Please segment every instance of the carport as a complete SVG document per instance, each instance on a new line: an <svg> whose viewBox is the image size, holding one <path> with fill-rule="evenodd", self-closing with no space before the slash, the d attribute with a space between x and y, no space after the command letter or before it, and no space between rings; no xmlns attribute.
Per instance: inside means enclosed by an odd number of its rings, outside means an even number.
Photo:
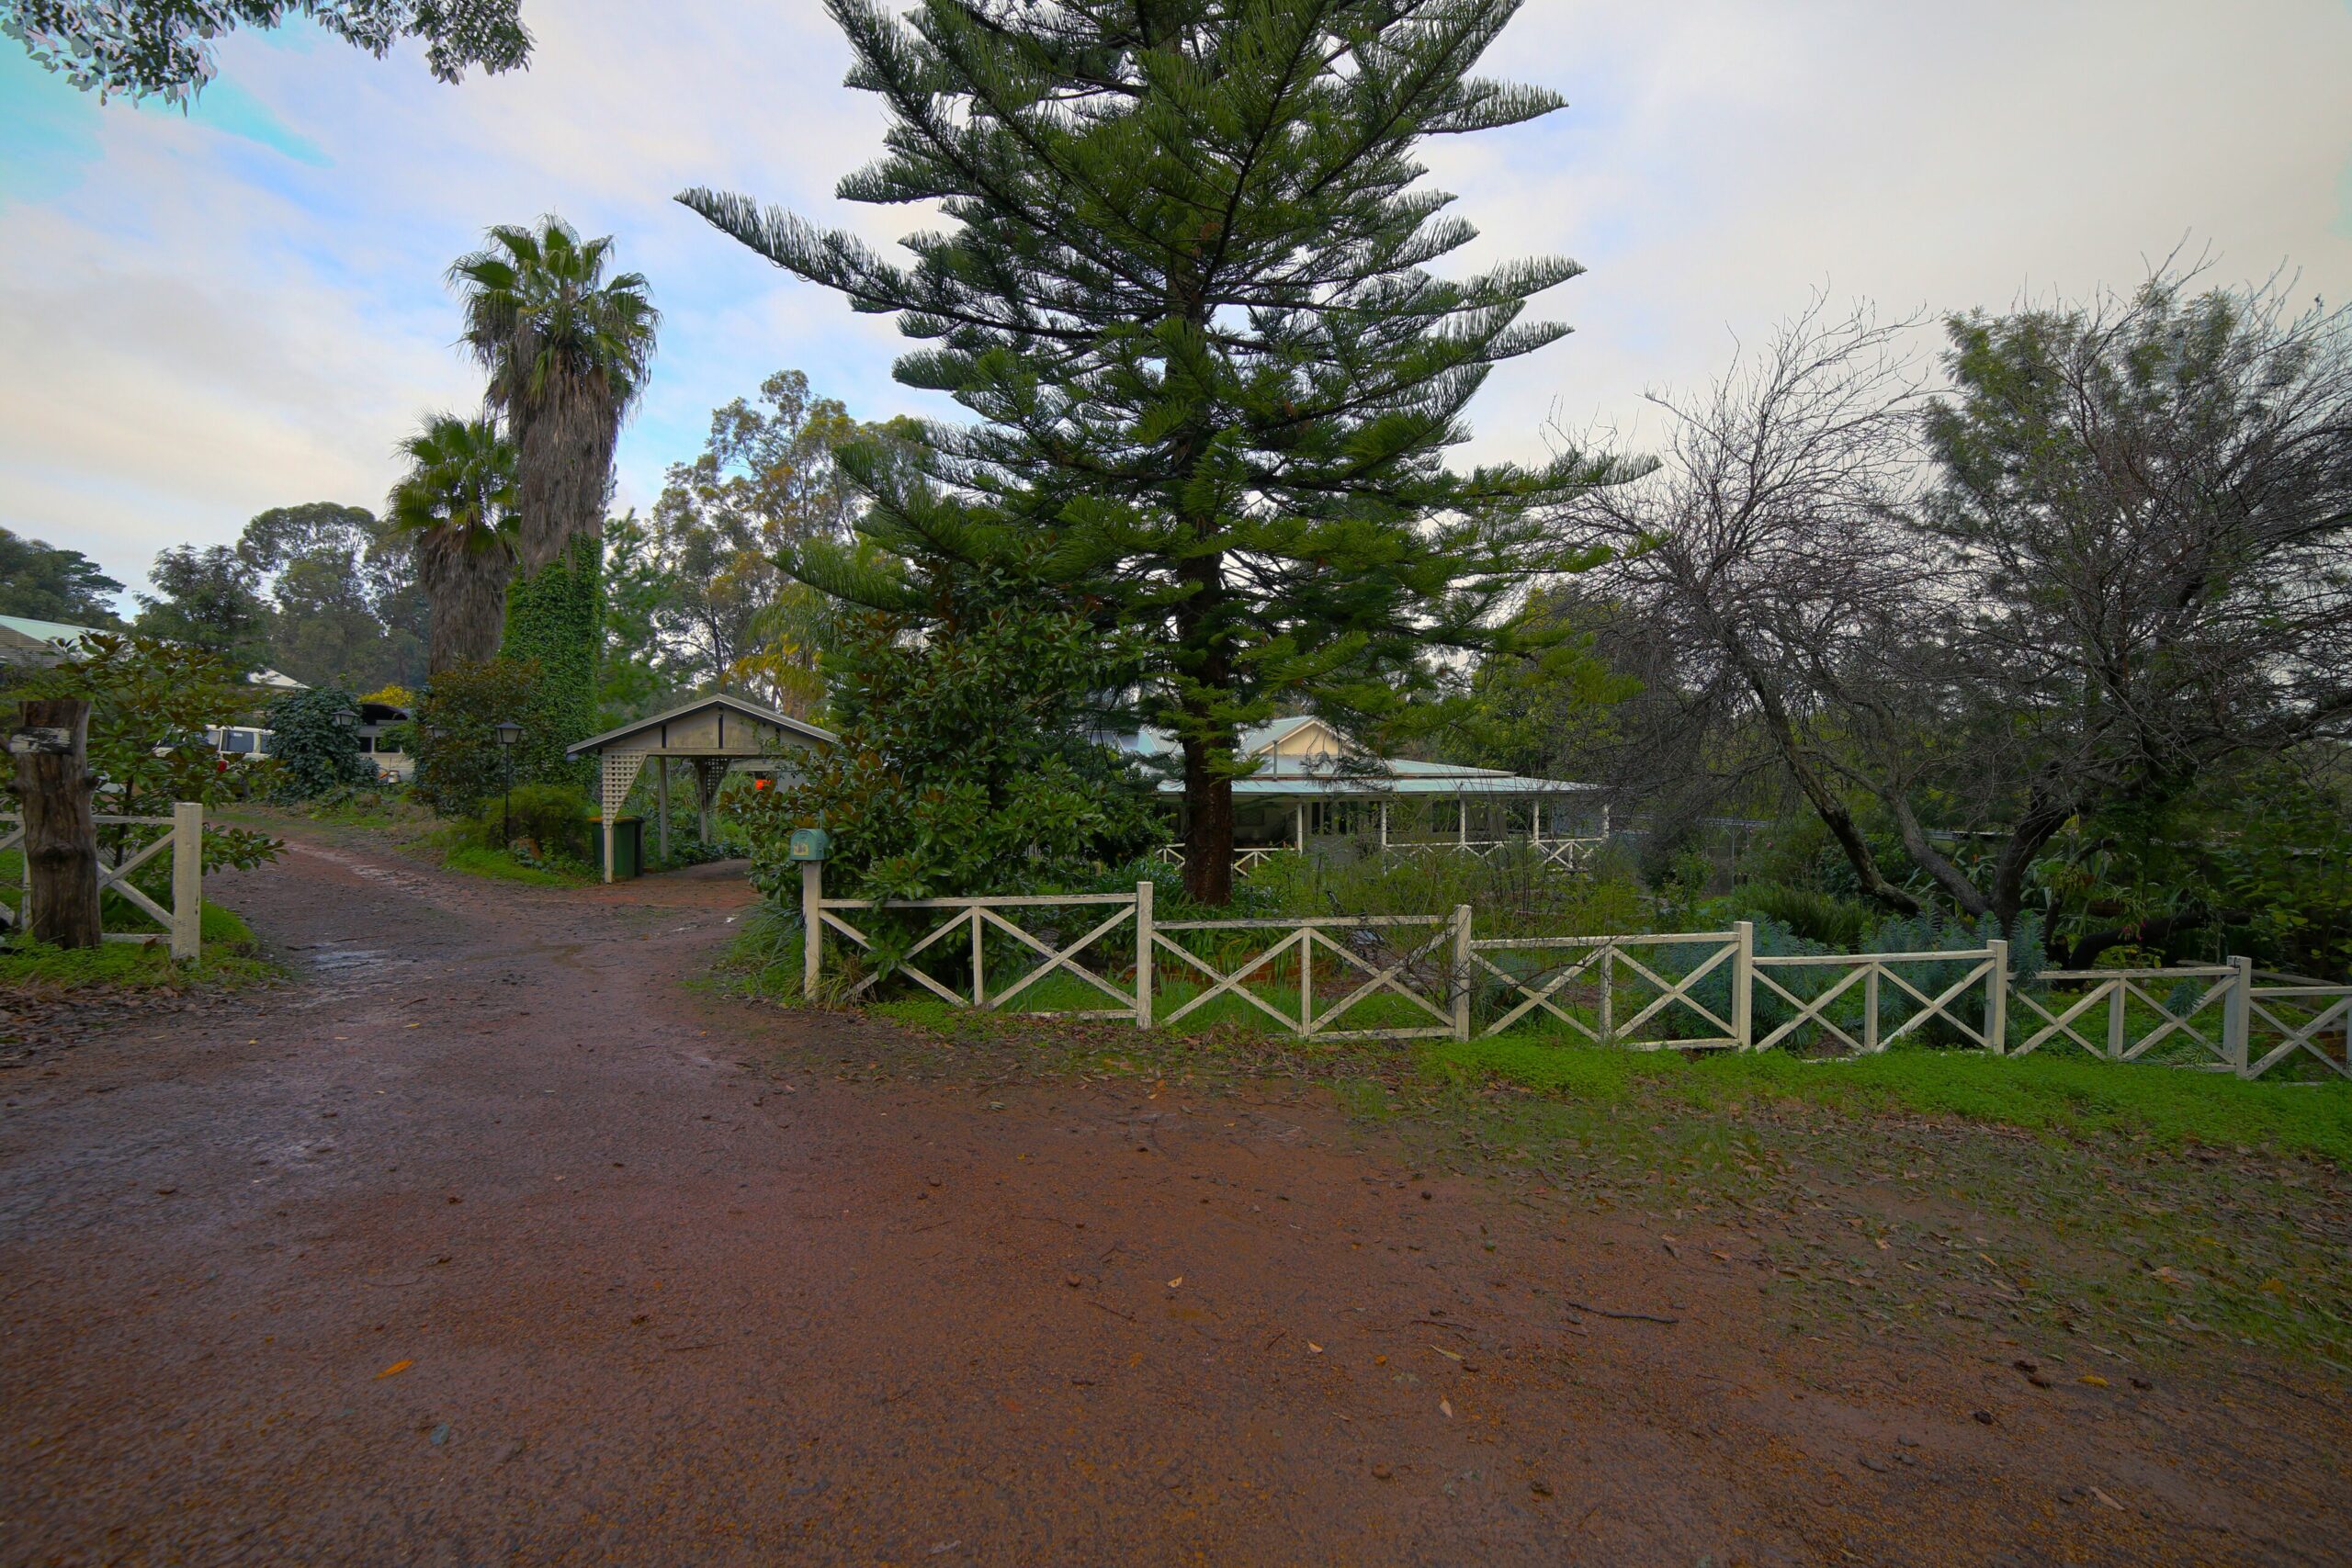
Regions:
<svg viewBox="0 0 2352 1568"><path fill-rule="evenodd" d="M698 699L579 742L567 750L568 758L597 757L600 762L605 882L614 880L615 824L643 766L654 762L659 850L665 860L669 852L671 773L673 761L688 761L695 788L700 832L706 843L713 837L712 811L719 785L731 768L788 779L797 773L795 755L808 748L832 745L838 739L831 732L771 708L724 693Z"/></svg>

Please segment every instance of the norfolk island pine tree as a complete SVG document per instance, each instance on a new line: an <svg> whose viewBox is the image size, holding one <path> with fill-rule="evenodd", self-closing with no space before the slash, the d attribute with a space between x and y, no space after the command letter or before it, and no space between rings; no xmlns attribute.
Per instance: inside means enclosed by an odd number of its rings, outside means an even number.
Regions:
<svg viewBox="0 0 2352 1568"><path fill-rule="evenodd" d="M1555 342L1566 326L1521 320L1529 299L1581 271L1566 259L1521 260L1457 282L1426 270L1476 237L1443 193L1420 186L1419 140L1516 126L1563 106L1552 92L1475 80L1467 73L1519 8L1519 0L1078 0L1057 6L928 0L905 22L869 0L828 0L857 58L848 85L881 95L892 114L886 154L839 186L846 200L943 203L949 228L910 238L910 266L749 198L694 189L679 199L781 266L884 314L922 344L896 365L901 383L951 393L980 423L928 427L913 458L844 454L869 499L863 550L813 542L782 563L797 577L855 604L921 615L921 594L900 563L926 558L1020 574L1145 643L1136 716L1172 730L1182 747L1189 891L1208 903L1229 898L1237 732L1290 705L1374 724L1434 684L1433 656L1475 649L1554 660L1573 654L1516 612L1530 580L1591 563L1545 536L1538 514L1568 492L1635 476L1638 466L1569 452L1544 465L1448 468L1445 451L1469 437L1462 413L1493 366Z"/></svg>

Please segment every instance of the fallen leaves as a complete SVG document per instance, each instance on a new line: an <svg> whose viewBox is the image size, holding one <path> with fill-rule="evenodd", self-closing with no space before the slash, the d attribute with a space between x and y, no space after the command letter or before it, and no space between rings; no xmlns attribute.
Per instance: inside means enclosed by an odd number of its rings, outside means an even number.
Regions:
<svg viewBox="0 0 2352 1568"><path fill-rule="evenodd" d="M376 1374L374 1381L379 1381L398 1375L412 1368L414 1364L413 1359L402 1359L392 1363Z"/></svg>

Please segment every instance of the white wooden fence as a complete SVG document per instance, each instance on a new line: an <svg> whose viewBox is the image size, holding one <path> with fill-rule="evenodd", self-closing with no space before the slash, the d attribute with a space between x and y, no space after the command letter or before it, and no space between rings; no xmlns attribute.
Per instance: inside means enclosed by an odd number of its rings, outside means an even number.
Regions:
<svg viewBox="0 0 2352 1568"><path fill-rule="evenodd" d="M193 959L200 954L201 930L203 812L201 803L177 802L170 818L97 814L94 820L100 829L166 829L142 844L126 846L111 859L102 846L98 867L99 896L112 894L164 928L158 931L105 931L107 942L147 943L168 942L174 959ZM0 900L0 930L21 930L28 917L31 880L29 858L23 855L25 829L19 816L0 815L0 852L19 852L19 899L13 911ZM169 850L171 857L170 905L161 905L131 881L131 874Z"/></svg>
<svg viewBox="0 0 2352 1568"><path fill-rule="evenodd" d="M821 995L829 938L856 956L839 994L852 999L870 995L886 976L875 935L859 923L873 910L921 913L929 931L893 953L887 971L956 1006L1001 1010L1026 998L1030 1012L1172 1026L1230 999L1222 1014L1262 1021L1311 1041L1480 1039L1529 1029L1622 1048L1744 1051L1805 1046L1865 1056L1915 1036L2000 1056L2076 1047L2098 1061L2159 1061L2256 1077L2301 1059L2352 1078L2352 986L2256 972L2246 960L2183 968L2047 972L2019 985L2005 942L1961 951L1784 955L1757 953L1752 924L1718 931L1584 936L1475 936L1471 906L1446 915L1156 920L1151 883L1127 894L880 901L823 898L818 867L803 867L804 976L808 995ZM1109 1005L1043 1005L1035 987L1062 976Z"/></svg>

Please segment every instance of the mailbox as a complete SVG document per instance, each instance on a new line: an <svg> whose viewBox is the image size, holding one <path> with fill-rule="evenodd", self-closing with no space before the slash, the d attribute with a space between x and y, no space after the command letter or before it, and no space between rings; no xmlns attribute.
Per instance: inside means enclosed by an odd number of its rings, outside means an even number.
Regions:
<svg viewBox="0 0 2352 1568"><path fill-rule="evenodd" d="M820 863L827 859L830 848L830 835L822 829L804 828L793 829L789 843L789 859L797 863Z"/></svg>

